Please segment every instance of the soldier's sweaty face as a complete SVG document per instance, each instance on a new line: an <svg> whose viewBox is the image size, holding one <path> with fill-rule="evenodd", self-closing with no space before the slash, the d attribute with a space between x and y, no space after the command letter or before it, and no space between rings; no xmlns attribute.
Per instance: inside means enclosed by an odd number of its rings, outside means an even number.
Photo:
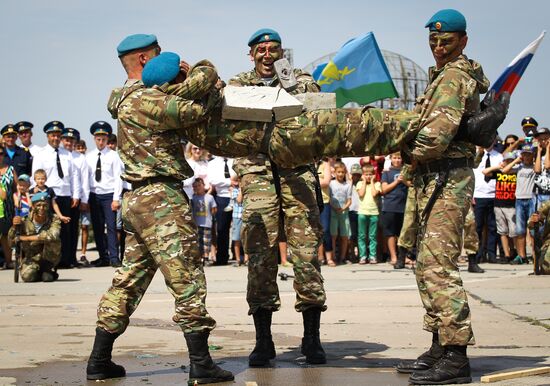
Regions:
<svg viewBox="0 0 550 386"><path fill-rule="evenodd" d="M270 78L275 75L274 62L282 57L283 51L279 42L262 42L252 47L250 54L255 64L255 69L259 76L263 78Z"/></svg>
<svg viewBox="0 0 550 386"><path fill-rule="evenodd" d="M49 209L49 207L48 203L43 201L44 202L39 202L35 204L34 205L33 211L36 217L41 218L45 218Z"/></svg>
<svg viewBox="0 0 550 386"><path fill-rule="evenodd" d="M429 44L436 63L436 67L440 68L460 55L466 45L467 40L467 36L462 36L457 32L430 32L429 37Z"/></svg>

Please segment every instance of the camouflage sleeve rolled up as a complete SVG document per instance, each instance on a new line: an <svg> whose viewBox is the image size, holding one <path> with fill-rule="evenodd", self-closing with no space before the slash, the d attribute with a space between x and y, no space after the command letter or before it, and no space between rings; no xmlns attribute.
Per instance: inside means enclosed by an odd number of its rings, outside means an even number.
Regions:
<svg viewBox="0 0 550 386"><path fill-rule="evenodd" d="M60 237L61 223L59 217L56 215L54 215L49 226L44 229L41 229L37 236L40 241L49 241L47 242L56 241L60 241Z"/></svg>

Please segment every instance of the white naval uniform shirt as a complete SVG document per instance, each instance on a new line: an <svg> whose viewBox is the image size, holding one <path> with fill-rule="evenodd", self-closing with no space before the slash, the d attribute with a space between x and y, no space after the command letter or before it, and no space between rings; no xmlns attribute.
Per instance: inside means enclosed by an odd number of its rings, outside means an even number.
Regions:
<svg viewBox="0 0 550 386"><path fill-rule="evenodd" d="M28 149L32 156L35 157L37 156L40 151L41 153L42 147L39 146L31 143L31 145Z"/></svg>
<svg viewBox="0 0 550 386"><path fill-rule="evenodd" d="M216 156L212 160L208 162L207 170L208 178L210 185L215 187L217 196L222 197L230 198L229 189L231 185L230 178L225 178L225 166L224 157L220 157ZM234 175L235 173L232 168L233 164L233 159L230 158L226 158L229 171L230 175Z"/></svg>
<svg viewBox="0 0 550 386"><path fill-rule="evenodd" d="M82 154L74 150L71 154L73 158L73 162L79 174L81 188L81 192L80 196L81 202L85 204L88 203L90 189L89 176L89 169L87 164L85 155Z"/></svg>
<svg viewBox="0 0 550 386"><path fill-rule="evenodd" d="M80 199L81 190L79 174L74 165L72 157L66 149L59 147L58 150L61 166L63 173L63 178L59 178L56 159L56 152L54 148L48 144L33 158L32 171L33 176L37 169L42 169L46 172L47 178L46 185L54 190L56 195L62 197L71 197L75 199Z"/></svg>
<svg viewBox="0 0 550 386"><path fill-rule="evenodd" d="M113 193L113 201L120 201L122 189L122 182L121 175L123 171L123 164L117 152L112 150L106 146L103 150L99 151L97 148L91 151L86 154L86 160L89 171L89 176L90 192L97 194L108 194ZM99 153L101 153L101 179L99 182L95 180L95 172Z"/></svg>

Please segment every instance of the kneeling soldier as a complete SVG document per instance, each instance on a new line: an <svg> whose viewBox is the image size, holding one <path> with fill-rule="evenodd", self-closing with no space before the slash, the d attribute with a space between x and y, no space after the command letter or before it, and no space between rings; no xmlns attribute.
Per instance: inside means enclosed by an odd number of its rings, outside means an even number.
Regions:
<svg viewBox="0 0 550 386"><path fill-rule="evenodd" d="M60 260L61 247L60 232L60 219L50 211L50 206L49 197L46 192L34 194L31 199L33 208L30 215L26 219L16 215L13 220L13 226L10 230L9 235L9 239L13 242L21 242L21 247L23 258L20 269L22 279L26 282L34 282L38 281L51 282L57 279L58 275L55 269ZM20 235L16 235L18 227L20 231Z"/></svg>

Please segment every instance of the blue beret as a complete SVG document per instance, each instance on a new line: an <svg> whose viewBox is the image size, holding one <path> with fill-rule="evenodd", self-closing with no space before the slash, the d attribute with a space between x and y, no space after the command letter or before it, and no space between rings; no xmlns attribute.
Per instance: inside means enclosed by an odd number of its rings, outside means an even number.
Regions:
<svg viewBox="0 0 550 386"><path fill-rule="evenodd" d="M426 24L425 27L431 31L444 32L466 32L466 20L463 14L456 10L452 9L443 9L434 14L431 18Z"/></svg>
<svg viewBox="0 0 550 386"><path fill-rule="evenodd" d="M18 176L18 181L30 182L30 178L29 175L25 174L22 174Z"/></svg>
<svg viewBox="0 0 550 386"><path fill-rule="evenodd" d="M176 77L180 71L180 56L171 52L164 52L148 61L142 72L142 80L146 87L151 87L158 84L159 86L176 78Z"/></svg>
<svg viewBox="0 0 550 386"><path fill-rule="evenodd" d="M77 140L77 141L80 139L80 135L79 131L73 128L65 128L62 133L62 137L71 138L73 138Z"/></svg>
<svg viewBox="0 0 550 386"><path fill-rule="evenodd" d="M90 128L90 133L93 135L101 135L99 134L109 135L112 133L112 129L111 125L107 122L103 121L97 121L92 124Z"/></svg>
<svg viewBox="0 0 550 386"><path fill-rule="evenodd" d="M49 122L44 126L43 130L45 133L58 132L62 132L64 128L64 126L62 122L58 121L52 121L50 122Z"/></svg>
<svg viewBox="0 0 550 386"><path fill-rule="evenodd" d="M48 193L46 192L48 191L42 191L44 192L39 192L32 195L31 198L31 202L34 203L41 201L48 201L50 198Z"/></svg>
<svg viewBox="0 0 550 386"><path fill-rule="evenodd" d="M33 127L33 124L29 122L25 121L21 121L17 123L16 122L15 126L18 132L26 131L30 131Z"/></svg>
<svg viewBox="0 0 550 386"><path fill-rule="evenodd" d="M256 44L263 42L274 41L281 43L281 37L277 32L273 30L268 28L264 28L257 31L251 36L248 42L248 46L251 47Z"/></svg>
<svg viewBox="0 0 550 386"><path fill-rule="evenodd" d="M1 136L2 135L13 134L18 134L18 132L16 128L13 124L9 123L3 127L0 131Z"/></svg>
<svg viewBox="0 0 550 386"><path fill-rule="evenodd" d="M158 44L157 39L155 35L139 34L133 34L135 35L130 35L121 41L117 47L118 57L122 56L128 53L154 44Z"/></svg>

